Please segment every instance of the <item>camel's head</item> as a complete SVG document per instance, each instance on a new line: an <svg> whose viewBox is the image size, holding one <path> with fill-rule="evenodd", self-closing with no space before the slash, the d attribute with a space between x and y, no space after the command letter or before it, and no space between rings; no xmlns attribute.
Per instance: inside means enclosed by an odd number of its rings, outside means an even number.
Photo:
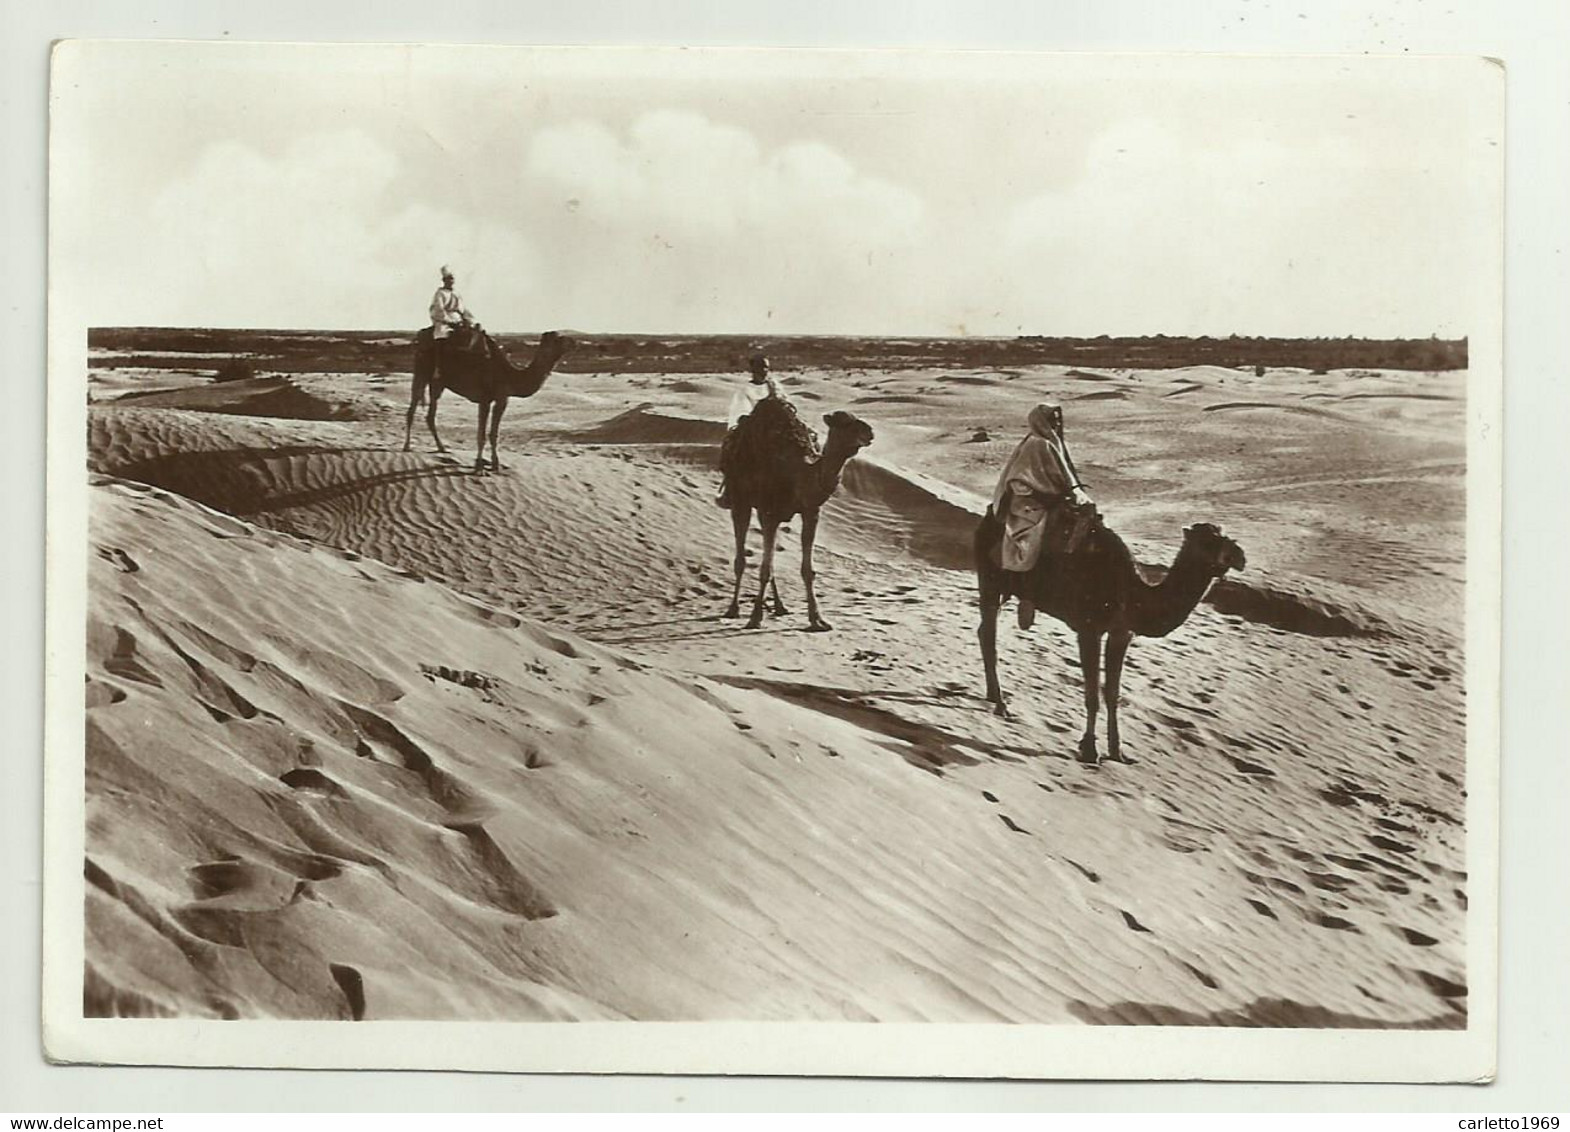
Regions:
<svg viewBox="0 0 1570 1132"><path fill-rule="evenodd" d="M1237 543L1224 535L1218 526L1208 523L1197 523L1185 529L1185 550L1199 557L1218 578L1230 570L1244 570L1247 556Z"/></svg>
<svg viewBox="0 0 1570 1132"><path fill-rule="evenodd" d="M549 331L542 335L539 346L540 352L554 364L578 345L576 340L569 336L556 331Z"/></svg>
<svg viewBox="0 0 1570 1132"><path fill-rule="evenodd" d="M839 410L823 416L824 422L829 427L831 443L837 439L839 443L848 445L853 452L870 445L874 439L872 427L849 412Z"/></svg>

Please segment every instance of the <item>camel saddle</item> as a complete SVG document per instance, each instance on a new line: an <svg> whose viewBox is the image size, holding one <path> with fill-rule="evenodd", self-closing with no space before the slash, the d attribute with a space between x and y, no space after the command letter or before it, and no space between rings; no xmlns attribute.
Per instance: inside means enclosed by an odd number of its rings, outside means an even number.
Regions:
<svg viewBox="0 0 1570 1132"><path fill-rule="evenodd" d="M489 337L477 323L455 328L447 340L447 349L451 352L468 356L475 359L487 358L491 352L491 341Z"/></svg>
<svg viewBox="0 0 1570 1132"><path fill-rule="evenodd" d="M1100 514L1093 501L1076 506L1068 494L1050 499L1034 496L1024 499L1016 496L1005 506L1005 514L999 517L1004 527L1004 538L991 549L991 559L994 565L1005 568L1003 561L1003 542L1010 537L1011 518L1022 527L1022 548L1028 560L1022 570L1032 569L1042 554L1061 556L1075 554L1082 550L1089 536L1102 523Z"/></svg>
<svg viewBox="0 0 1570 1132"><path fill-rule="evenodd" d="M800 419L794 406L787 400L770 395L763 398L729 430L722 443L720 462L721 471L728 475L742 466L779 461L796 462L802 459L814 459L822 453L817 434Z"/></svg>

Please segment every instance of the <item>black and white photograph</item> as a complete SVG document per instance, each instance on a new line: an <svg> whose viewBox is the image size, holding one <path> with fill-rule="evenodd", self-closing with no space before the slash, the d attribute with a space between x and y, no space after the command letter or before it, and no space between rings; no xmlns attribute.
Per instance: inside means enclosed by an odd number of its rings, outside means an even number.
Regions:
<svg viewBox="0 0 1570 1132"><path fill-rule="evenodd" d="M1486 59L69 41L54 50L50 150L50 508L45 1029L56 1058L181 1064L1047 1077L1464 1080L1492 1074L1496 990L1503 71Z"/></svg>

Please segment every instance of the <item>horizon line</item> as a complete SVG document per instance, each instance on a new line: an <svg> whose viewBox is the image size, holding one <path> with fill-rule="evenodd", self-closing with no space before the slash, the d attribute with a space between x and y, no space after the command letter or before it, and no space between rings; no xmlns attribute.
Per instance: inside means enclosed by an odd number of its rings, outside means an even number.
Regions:
<svg viewBox="0 0 1570 1132"><path fill-rule="evenodd" d="M1316 341L1409 342L1468 343L1469 335L1446 339L1433 332L1425 336L1400 335L1384 337L1361 334L1213 334L1130 333L1070 334L1029 332L989 335L974 334L960 335L889 333L772 332L730 331L683 332L679 331L596 331L559 327L550 330L587 338L631 338L788 340L817 339L928 341L937 342L1011 342L1026 339L1081 342L1142 340L1195 341L1261 341L1312 342ZM270 334L369 335L412 338L422 329L275 327L254 327L185 325L122 324L89 326L87 333L143 331L197 331ZM511 330L486 328L488 333L501 336L533 336L551 331L542 329Z"/></svg>

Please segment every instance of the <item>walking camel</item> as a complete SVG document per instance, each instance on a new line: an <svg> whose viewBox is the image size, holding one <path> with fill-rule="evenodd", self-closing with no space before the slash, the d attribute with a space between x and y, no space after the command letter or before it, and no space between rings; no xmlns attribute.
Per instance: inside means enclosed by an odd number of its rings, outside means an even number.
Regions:
<svg viewBox="0 0 1570 1132"><path fill-rule="evenodd" d="M1098 763L1095 730L1101 686L1101 644L1105 636L1108 758L1113 761L1134 762L1121 752L1117 713L1122 667L1132 637L1165 637L1186 620L1214 580L1231 570L1243 570L1246 560L1243 550L1212 523L1197 523L1184 530L1184 541L1164 579L1154 586L1144 581L1126 544L1114 532L1098 524L1075 553L1057 555L1043 553L1032 571L1017 573L1003 570L998 557L1004 527L990 508L975 532L974 546L981 612L978 634L985 669L987 698L1000 716L1009 715L997 678L996 623L1000 606L1008 596L1027 596L1041 609L1077 633L1088 720L1077 749L1080 762Z"/></svg>
<svg viewBox="0 0 1570 1132"><path fill-rule="evenodd" d="M738 423L726 472L736 551L734 562L735 586L726 618L739 617L740 593L745 567L745 547L752 514L756 510L763 533L763 554L759 568L758 590L746 628L757 628L761 623L765 594L773 579L774 554L779 526L794 516L801 514L801 575L807 596L809 629L824 632L832 627L819 613L814 586L813 552L820 509L837 489L845 463L875 438L871 427L849 412L837 411L823 416L830 430L821 455L815 454L815 438L787 404L775 398L766 398ZM775 591L776 612L784 612Z"/></svg>
<svg viewBox="0 0 1570 1132"><path fill-rule="evenodd" d="M423 395L430 394L426 421L439 452L448 452L436 429L437 405L444 389L449 389L478 405L477 452L474 467L476 472L485 470L484 449L489 425L490 469L501 470L496 448L499 426L510 397L528 398L538 392L560 359L576 345L572 338L555 331L545 332L527 365L519 366L511 361L493 337L483 334L484 353L470 353L449 346L441 375L436 373L434 340L431 327L425 327L416 337L411 399L407 412L404 451L410 451L414 417Z"/></svg>

